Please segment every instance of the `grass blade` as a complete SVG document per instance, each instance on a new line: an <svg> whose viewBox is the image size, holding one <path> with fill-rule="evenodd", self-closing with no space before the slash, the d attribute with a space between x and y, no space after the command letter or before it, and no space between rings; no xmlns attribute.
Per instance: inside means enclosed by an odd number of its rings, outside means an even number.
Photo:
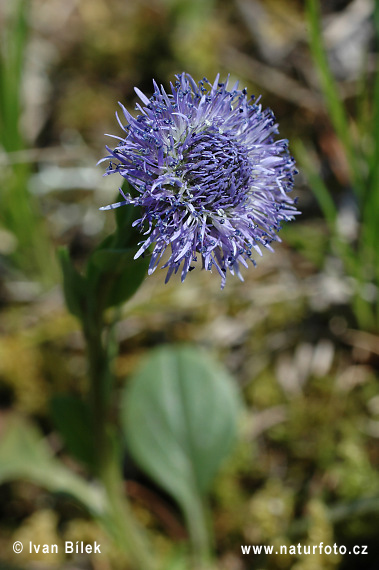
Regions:
<svg viewBox="0 0 379 570"><path fill-rule="evenodd" d="M306 0L306 12L309 29L309 42L312 55L318 71L321 83L321 87L325 100L329 116L336 133L344 148L350 168L350 173L354 188L359 197L363 199L364 191L364 186L362 182L356 151L353 144L347 115L339 93L337 84L333 75L330 69L322 39L322 32L320 24L320 11L319 0Z"/></svg>
<svg viewBox="0 0 379 570"><path fill-rule="evenodd" d="M314 165L314 161L311 157L309 152L301 141L299 140L292 144L298 165L306 176L319 205L331 231L334 232L337 215L337 209L330 193L316 169Z"/></svg>

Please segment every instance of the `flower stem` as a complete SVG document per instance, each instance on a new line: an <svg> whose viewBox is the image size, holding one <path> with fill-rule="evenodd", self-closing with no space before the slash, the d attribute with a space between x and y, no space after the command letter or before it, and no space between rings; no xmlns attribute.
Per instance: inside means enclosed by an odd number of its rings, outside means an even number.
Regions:
<svg viewBox="0 0 379 570"><path fill-rule="evenodd" d="M118 547L128 555L133 563L135 568L139 570L155 570L155 564L151 553L151 549L144 536L141 529L134 518L130 505L125 495L123 482L117 462L111 461L106 465L102 475L102 480L107 493L109 504L109 519L104 523L111 529L112 535Z"/></svg>
<svg viewBox="0 0 379 570"><path fill-rule="evenodd" d="M111 435L113 427L110 416L109 384L112 376L110 371L108 353L102 340L105 327L102 311L98 310L88 311L83 327L83 331L86 340L89 362L90 388L89 393L89 403L92 414L92 420L94 439L95 473L101 481L105 489L108 501L108 509L101 521L112 536L116 544L131 560L136 570L155 570L155 565L142 529L134 518L128 501L124 492L120 461L114 441Z"/></svg>

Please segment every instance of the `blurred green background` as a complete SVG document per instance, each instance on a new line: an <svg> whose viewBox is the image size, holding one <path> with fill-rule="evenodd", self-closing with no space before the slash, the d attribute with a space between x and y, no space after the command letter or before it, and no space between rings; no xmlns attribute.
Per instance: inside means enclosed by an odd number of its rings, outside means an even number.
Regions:
<svg viewBox="0 0 379 570"><path fill-rule="evenodd" d="M114 200L119 181L114 177L103 178L97 162L104 155L105 133L120 134L114 114L120 100L132 111L136 102L134 86L151 95L153 78L166 86L176 73L187 71L197 79L229 74L275 111L282 138L288 138L301 168L295 191L303 216L283 229L275 254L266 251L257 268L244 272L245 282L230 278L221 292L218 277L193 271L182 285L177 277L164 286L164 272L156 271L126 306L116 332L121 348L115 367L120 387L149 347L186 340L206 348L226 366L240 387L246 404L238 443L215 483L211 498L219 569L232 570L328 569L377 568L379 563L379 394L378 253L379 201L379 84L376 80L378 11L373 0L333 0L321 3L323 40L335 86L330 82L316 38L309 49L312 27L300 0L1 0L0 133L0 431L12 415L20 416L39 425L49 446L72 470L81 472L52 426L48 401L55 392L80 393L86 388L87 365L78 323L65 311L55 248L67 244L79 268L92 248L114 227L112 218L97 208ZM0 486L0 568L120 569L117 553L98 527L74 502L25 481ZM135 513L150 530L161 555L185 537L183 522L173 503L129 461L125 474ZM368 545L368 556L289 555L277 556L241 555L241 544L317 544ZM105 545L106 555L70 559L62 555L13 555L12 544L15 540L50 543L98 539Z"/></svg>

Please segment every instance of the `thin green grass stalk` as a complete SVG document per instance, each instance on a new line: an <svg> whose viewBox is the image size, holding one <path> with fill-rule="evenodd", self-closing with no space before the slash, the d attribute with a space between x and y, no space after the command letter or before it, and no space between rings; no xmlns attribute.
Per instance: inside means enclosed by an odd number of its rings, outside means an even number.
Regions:
<svg viewBox="0 0 379 570"><path fill-rule="evenodd" d="M370 145L366 151L365 163L367 167L366 192L365 200L362 206L361 233L358 247L361 264L361 280L379 287L379 235L378 231L379 221L379 63L377 59L372 92L370 89L366 89L367 97L366 105L369 115L366 132ZM366 310L365 321L370 322L370 329L379 329L379 299L372 304L371 315ZM374 12L374 24L377 46L379 46L379 6L376 1Z"/></svg>
<svg viewBox="0 0 379 570"><path fill-rule="evenodd" d="M304 173L310 185L327 223L336 252L342 260L349 274L357 276L357 260L355 252L348 242L342 238L338 231L338 212L330 192L316 169L314 161L309 151L301 141L296 141L293 145L294 152L298 163L301 169Z"/></svg>
<svg viewBox="0 0 379 570"><path fill-rule="evenodd" d="M35 199L28 191L28 182L31 172L28 164L13 164L2 171L0 181L1 185L0 198L0 216L1 224L13 234L17 241L17 248L10 256L14 264L26 275L39 279L47 284L51 283L57 276L56 260L50 245L44 221L39 213L39 209ZM21 89L28 30L29 0L9 0L5 7L7 11L0 49L0 145L6 153L24 149L24 143L19 123L21 111Z"/></svg>
<svg viewBox="0 0 379 570"><path fill-rule="evenodd" d="M320 11L319 0L306 0L306 12L309 29L309 40L311 52L319 73L323 93L330 119L339 139L343 146L347 157L354 189L359 198L363 198L365 190L365 185L363 183L357 155L357 150L354 146L349 125L349 121L344 106L342 102L335 79L330 69L323 43L320 21Z"/></svg>
<svg viewBox="0 0 379 570"><path fill-rule="evenodd" d="M301 141L297 141L293 146L296 159L307 179L318 202L329 229L334 252L343 262L347 274L353 277L356 285L352 302L353 311L356 316L360 328L365 329L374 330L376 326L375 314L373 310L373 305L362 296L362 290L367 280L364 271L368 263L366 251L359 251L359 253L341 236L338 229L337 210L330 193L318 172L311 155Z"/></svg>
<svg viewBox="0 0 379 570"><path fill-rule="evenodd" d="M306 174L309 184L310 184L331 232L335 232L335 227L337 216L337 209L328 189L319 175L315 167L314 162L308 150L300 140L296 140L292 145L294 153L302 171Z"/></svg>
<svg viewBox="0 0 379 570"><path fill-rule="evenodd" d="M374 236L374 241L373 245L375 254L374 263L376 274L376 283L379 284L379 234L378 230L379 220L379 58L377 58L375 76L373 103L373 115L372 126L373 150L371 159L369 164L370 168L370 192L375 198L375 210L376 218L373 222ZM376 38L377 49L379 49L379 5L377 1L375 4L374 17L375 34ZM377 316L379 328L379 310Z"/></svg>
<svg viewBox="0 0 379 570"><path fill-rule="evenodd" d="M20 0L13 3L13 7L9 1L7 8L11 7L11 13L8 17L2 35L3 42L1 47L0 70L0 138L3 148L8 152L19 150L22 148L22 140L19 129L20 103L20 87L22 76L25 49L27 38L27 30L28 0Z"/></svg>
<svg viewBox="0 0 379 570"><path fill-rule="evenodd" d="M368 61L369 63L368 52L363 55L362 68L357 81L356 90L355 115L355 124L357 131L357 136L361 142L361 151L363 158L367 153L367 145L371 130L372 124L371 110L370 91L368 68Z"/></svg>
<svg viewBox="0 0 379 570"><path fill-rule="evenodd" d="M319 73L322 88L330 120L346 155L352 187L357 197L360 213L360 233L356 247L351 246L339 234L337 224L337 212L331 194L312 164L312 160L305 148L298 144L297 153L299 164L303 167L330 229L335 250L345 265L346 272L355 279L356 288L352 304L359 326L363 329L375 330L379 328L379 300L366 300L364 288L369 284L379 286L379 236L378 232L379 218L379 71L376 72L372 100L369 94L369 90L365 88L359 101L359 119L368 125L357 123L357 133L371 143L369 149L354 143L353 131L344 106L339 96L337 84L331 72L323 44L320 22L320 7L319 0L306 0L306 11L309 28L310 47L316 67ZM374 19L377 39L379 44L379 4L376 2ZM361 81L362 91L367 82L367 78L363 75Z"/></svg>

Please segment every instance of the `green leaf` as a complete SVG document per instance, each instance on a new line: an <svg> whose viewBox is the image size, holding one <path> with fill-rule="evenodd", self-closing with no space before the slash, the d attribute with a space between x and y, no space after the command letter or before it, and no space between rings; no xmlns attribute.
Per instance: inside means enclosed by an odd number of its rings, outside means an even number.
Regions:
<svg viewBox="0 0 379 570"><path fill-rule="evenodd" d="M101 489L87 482L64 466L60 461L53 457L47 444L35 426L16 415L9 415L6 420L5 428L0 441L0 484L19 479L30 481L50 491L69 494L81 502L93 514L101 517L105 509L105 497Z"/></svg>
<svg viewBox="0 0 379 570"><path fill-rule="evenodd" d="M76 458L92 468L95 464L94 441L90 428L91 424L91 419L88 407L80 398L72 395L55 395L51 401L50 406L53 423L60 433L69 451Z"/></svg>
<svg viewBox="0 0 379 570"><path fill-rule="evenodd" d="M133 205L125 205L115 210L115 215L117 227L116 232L117 244L121 247L126 247L136 245L141 239L141 233L138 228L132 227L133 222L140 218L142 214L141 208ZM125 192L132 193L131 187L125 188Z"/></svg>
<svg viewBox="0 0 379 570"><path fill-rule="evenodd" d="M122 419L124 432L132 455L140 466L159 484L177 500L188 519L193 513L192 505L197 505L208 490L216 473L229 451L236 434L239 399L236 387L229 375L205 354L189 346L167 347L154 350L146 359L139 370L134 374L124 392L122 404Z"/></svg>
<svg viewBox="0 0 379 570"><path fill-rule="evenodd" d="M63 273L63 289L66 302L69 311L80 319L82 319L84 312L86 293L86 280L81 276L72 263L67 248L60 248L58 251L59 258Z"/></svg>
<svg viewBox="0 0 379 570"><path fill-rule="evenodd" d="M133 222L134 222L142 217L142 209L139 207L131 204L127 204L114 210L116 225L116 230L114 234L114 244L115 248L126 248L136 246L141 239L141 233L139 227L133 227ZM133 197L137 197L138 193L125 179L121 189L125 195L129 194Z"/></svg>
<svg viewBox="0 0 379 570"><path fill-rule="evenodd" d="M141 217L141 209L132 205L126 205L115 209L116 229L114 233L108 236L103 241L92 254L88 263L87 270L88 292L91 298L90 305L101 306L104 309L126 302L138 289L146 275L149 260L143 256L135 260L134 256L138 249L137 245L142 240L140 231L132 226L133 222ZM124 192L135 196L136 192L126 181L123 186Z"/></svg>
<svg viewBox="0 0 379 570"><path fill-rule="evenodd" d="M148 264L148 258L139 257L136 261L134 258L135 252L135 248L128 248L126 249L100 249L93 253L91 260L92 266L91 274L95 274L94 269L97 268L99 281L98 290L100 295L104 295L104 308L108 308L127 301L138 289L146 275Z"/></svg>
<svg viewBox="0 0 379 570"><path fill-rule="evenodd" d="M113 272L119 274L129 269L131 265L133 265L134 260L133 259L135 252L132 248L115 249L113 248L103 248L105 249L100 249L94 252L92 256L92 262L97 268L104 272Z"/></svg>

